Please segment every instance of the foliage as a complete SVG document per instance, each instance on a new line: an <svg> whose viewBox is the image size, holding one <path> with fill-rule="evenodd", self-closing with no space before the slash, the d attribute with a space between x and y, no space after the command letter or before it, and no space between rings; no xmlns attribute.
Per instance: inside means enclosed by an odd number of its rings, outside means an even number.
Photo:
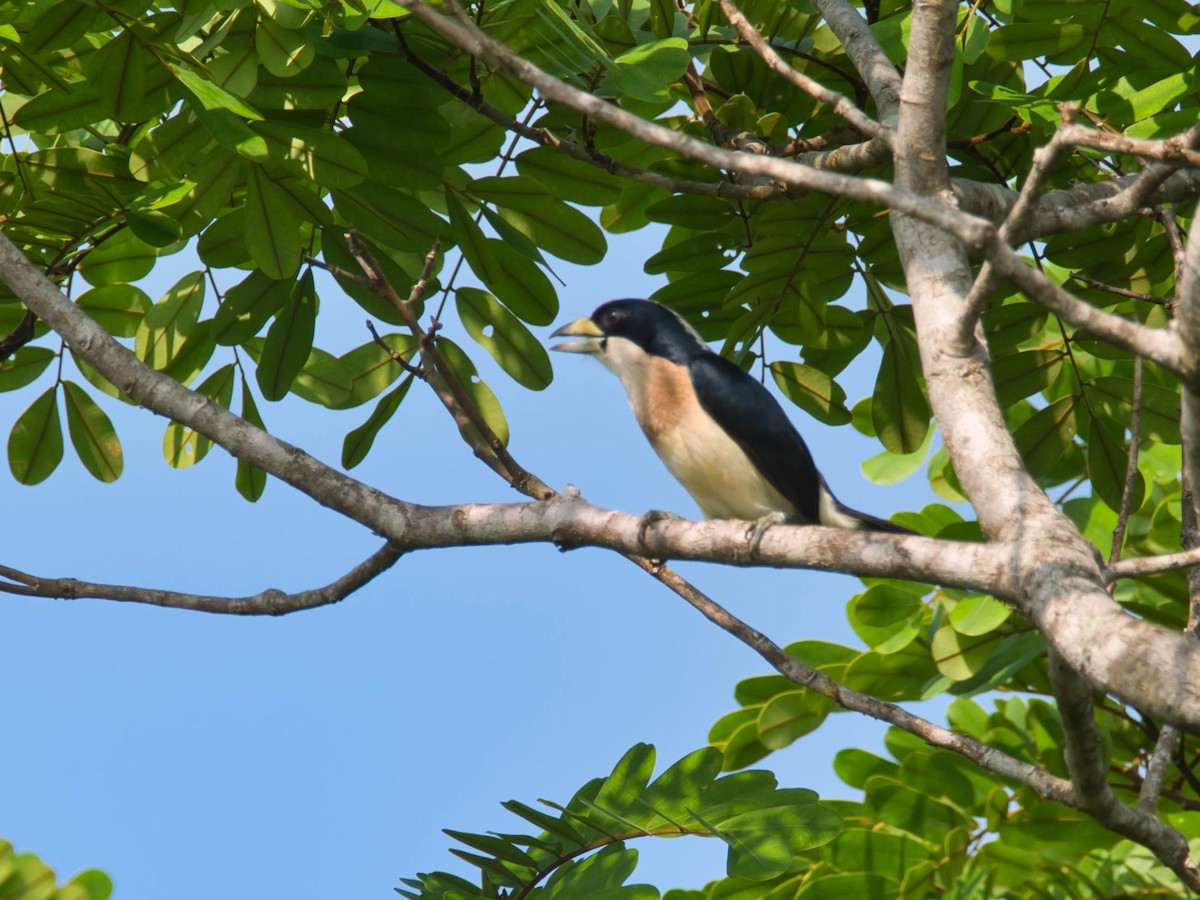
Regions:
<svg viewBox="0 0 1200 900"><path fill-rule="evenodd" d="M636 866L638 853L624 844L642 837L714 836L726 844L729 876L757 884L776 879L793 865L796 855L829 841L840 831L839 815L819 803L814 791L777 788L774 776L764 771L746 771L720 777L723 755L711 746L689 754L651 781L655 760L655 748L641 743L628 750L607 778L594 779L580 788L565 806L541 800L555 815L514 800L503 804L506 809L541 830L538 836L492 833L481 835L447 830L447 834L476 852L455 849L450 852L482 870L481 887L442 871L404 881L409 889L397 891L410 898L495 897L500 889L509 891L508 897L579 898L599 896L637 900L660 895L649 885L624 885Z"/></svg>
<svg viewBox="0 0 1200 900"><path fill-rule="evenodd" d="M590 266L605 258L606 236L661 225L643 267L664 280L654 297L683 313L733 361L770 372L781 393L808 415L876 437L882 448L863 471L885 483L925 470L932 488L949 503L964 499L946 452L935 445L910 306L887 214L855 200L770 189L751 196L739 180L533 96L530 88L463 55L388 0L29 1L0 9L6 155L0 163L0 208L6 233L110 333L126 341L142 361L260 425L264 407L289 395L331 410L359 410L344 439L343 466L357 466L402 405L412 381L377 343L330 349L314 345L319 315L350 299L375 319L399 327L397 312L350 278L316 279L310 260L357 274L344 232L352 228L403 291L435 242L464 274L435 278L467 335L521 388L543 390L553 376L535 329L559 313L553 258ZM457 835L484 879L478 888L455 876L422 876L413 896L493 896L555 871L540 889L547 898L584 884L622 896L651 896L650 889L622 886L634 863L629 836L677 828L730 841L730 879L701 891L668 893L675 900L721 896L773 896L1071 896L1173 884L1150 857L1078 815L892 730L889 761L846 750L837 771L865 799L822 807L787 792L785 814L836 808L847 826L823 846L787 844L786 870L758 868L711 794L766 775L716 776L717 768L739 769L817 730L837 705L774 674L738 684L738 708L713 725L711 750L692 755L647 787L653 754L637 747L607 781L589 782L557 816L513 803L508 808L543 830L539 837ZM1060 124L1057 103L1075 101L1087 121L1134 138L1164 138L1200 121L1195 65L1182 37L1200 32L1200 18L1184 0L1103 3L1000 0L961 7L947 119L955 178L1016 189ZM490 0L471 9L483 30L554 75L679 132L723 145L749 137L767 152L788 156L837 145L843 126L833 112L772 71L736 35L713 0L684 4L639 0ZM1057 715L1049 703L1044 638L993 597L872 578L846 609L865 650L805 639L788 652L853 689L894 702L951 694L953 728L1063 775ZM1008 287L983 317L1003 412L1029 470L1043 487L1068 485L1059 502L1092 542L1107 551L1124 494L1136 376L1133 357L1065 324ZM36 321L33 338L0 364L0 390L23 396L6 444L12 474L25 485L49 478L64 455L64 433L92 476L110 482L122 475L119 392ZM1029 261L1097 307L1152 326L1168 322L1175 277L1170 232L1190 226L1190 205L1029 243ZM1149 361L1141 367L1139 460L1123 551L1144 556L1178 548L1181 526L1179 383ZM750 0L742 10L794 67L876 111L840 44L807 0ZM1135 796L1157 725L1108 700L1099 716L1120 787ZM1172 573L1118 586L1115 596L1132 613L1180 629L1187 616L1185 577ZM1050 172L1050 189L1102 181L1137 168L1132 157L1080 149ZM478 379L471 350L439 335L437 344L498 435L508 435L498 394ZM1200 794L1189 751L1171 771L1163 801L1169 821L1193 837ZM896 64L904 64L912 9L898 0L863 4L872 30ZM976 540L978 528L944 505L899 517L927 535ZM212 442L172 423L162 445L171 466L199 464ZM157 299L136 284L176 258L200 260ZM852 362L878 371L871 395L852 404L838 379ZM18 332L26 311L8 291L0 292L0 336ZM239 462L235 488L249 500L262 496L266 474ZM416 340L401 331L382 337L396 355L412 358ZM1012 692L987 713L970 698L996 690ZM886 178L887 161L865 173Z"/></svg>
<svg viewBox="0 0 1200 900"><path fill-rule="evenodd" d="M55 873L35 855L28 853L17 854L10 843L0 839L0 897L4 900L108 900L112 892L112 884L107 875L97 870L89 870L79 873L71 881L56 887Z"/></svg>

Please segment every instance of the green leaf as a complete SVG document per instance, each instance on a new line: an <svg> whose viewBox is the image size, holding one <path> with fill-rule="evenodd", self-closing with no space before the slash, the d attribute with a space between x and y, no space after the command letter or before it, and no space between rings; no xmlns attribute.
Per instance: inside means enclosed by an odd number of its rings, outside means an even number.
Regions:
<svg viewBox="0 0 1200 900"><path fill-rule="evenodd" d="M1012 611L1010 606L988 595L972 595L958 602L949 613L949 622L959 634L970 636L985 635L995 630L1008 619Z"/></svg>
<svg viewBox="0 0 1200 900"><path fill-rule="evenodd" d="M311 269L307 269L296 284L289 301L276 317L267 334L256 371L256 379L265 399L276 401L282 399L288 392L296 376L305 365L312 350L318 303Z"/></svg>
<svg viewBox="0 0 1200 900"><path fill-rule="evenodd" d="M165 430L163 441L163 453L168 464L175 468L185 468L195 464L205 457L213 445L212 441L189 427L173 421ZM236 369L232 363L217 370L196 388L197 393L210 398L226 409L230 409Z"/></svg>
<svg viewBox="0 0 1200 900"><path fill-rule="evenodd" d="M537 861L519 848L505 840L491 835L482 835L448 829L443 829L444 833L458 841L492 856L499 860L521 867L537 871L540 867Z"/></svg>
<svg viewBox="0 0 1200 900"><path fill-rule="evenodd" d="M974 636L962 634L951 625L944 625L934 634L931 646L931 653L939 671L947 677L955 681L965 681L979 672L987 661L996 645L995 637L991 635Z"/></svg>
<svg viewBox="0 0 1200 900"><path fill-rule="evenodd" d="M774 380L786 397L817 420L829 425L847 424L851 419L850 410L845 406L846 393L835 380L824 372L806 364L777 361L768 365Z"/></svg>
<svg viewBox="0 0 1200 900"><path fill-rule="evenodd" d="M648 785L655 765L656 752L654 746L639 742L631 747L618 762L609 776L604 782L590 807L594 811L601 814L610 810L614 816L622 817L633 814L635 802ZM619 827L625 824L619 818L613 823ZM644 809L637 809L637 813L644 813Z"/></svg>
<svg viewBox="0 0 1200 900"><path fill-rule="evenodd" d="M725 252L733 243L731 236L720 233L706 232L668 245L645 261L643 268L647 274L658 274L688 272L708 272L722 269L731 259Z"/></svg>
<svg viewBox="0 0 1200 900"><path fill-rule="evenodd" d="M404 371L380 345L372 340L342 355L340 359L351 379L351 394L339 408L351 408L362 404L378 395L394 382ZM387 334L381 336L386 345L408 363L416 353L416 340L409 334Z"/></svg>
<svg viewBox="0 0 1200 900"><path fill-rule="evenodd" d="M248 501L255 502L261 497L265 489L267 478L266 472L240 458L236 467L235 486L239 493ZM265 431L266 429L250 390L248 382L243 377L242 384L242 406L241 417L250 423Z"/></svg>
<svg viewBox="0 0 1200 900"><path fill-rule="evenodd" d="M130 337L135 336L144 317L152 305L150 298L139 288L129 284L116 283L90 289L76 298L76 305L82 309L102 327L115 337Z"/></svg>
<svg viewBox="0 0 1200 900"><path fill-rule="evenodd" d="M198 323L177 350L162 372L186 385L195 379L205 367L215 350L215 342L212 337L212 326L211 319Z"/></svg>
<svg viewBox="0 0 1200 900"><path fill-rule="evenodd" d="M658 37L663 38L669 37L673 33L674 27L674 18L676 10L676 6L673 0L650 0L650 16L652 32Z"/></svg>
<svg viewBox="0 0 1200 900"><path fill-rule="evenodd" d="M361 183L367 175L367 165L360 151L346 139L327 131L272 121L256 122L251 128L266 140L269 158L326 188L349 188Z"/></svg>
<svg viewBox="0 0 1200 900"><path fill-rule="evenodd" d="M347 434L343 442L342 457L342 466L346 469L351 469L360 464L369 452L378 433L394 414L407 393L413 379L407 376L398 387L383 397L364 423Z"/></svg>
<svg viewBox="0 0 1200 900"><path fill-rule="evenodd" d="M133 144L130 160L130 171L139 181L151 182L181 175L187 167L189 162L195 159L211 141L211 136L199 121L185 111L178 114L147 132Z"/></svg>
<svg viewBox="0 0 1200 900"><path fill-rule="evenodd" d="M901 650L915 639L920 630L922 620L923 606L921 599L909 592L886 584L878 584L849 601L847 609L848 620L857 635L878 653L885 655Z"/></svg>
<svg viewBox="0 0 1200 900"><path fill-rule="evenodd" d="M888 451L899 454L915 453L921 448L929 431L931 412L928 400L918 378L920 367L913 345L905 338L897 338L887 342L874 391L871 409L873 426L881 442Z"/></svg>
<svg viewBox="0 0 1200 900"><path fill-rule="evenodd" d="M63 443L61 426L56 401L57 385L51 387L36 399L17 420L9 436L8 453L10 468L15 479L21 484L34 485L46 479L60 463L63 455Z"/></svg>
<svg viewBox="0 0 1200 900"><path fill-rule="evenodd" d="M515 160L520 174L534 178L543 185L555 196L567 201L593 206L603 206L617 201L621 194L623 182L598 166L573 158L562 151L547 147L534 147L518 155Z"/></svg>
<svg viewBox="0 0 1200 900"><path fill-rule="evenodd" d="M48 348L26 346L19 349L8 359L0 363L0 392L17 390L35 381L58 355Z"/></svg>
<svg viewBox="0 0 1200 900"><path fill-rule="evenodd" d="M601 261L606 253L607 246L603 233L591 219L554 197L534 179L526 176L480 178L471 183L469 190L476 197L494 203L499 209L502 218L544 250L564 260L582 265L591 265Z"/></svg>
<svg viewBox="0 0 1200 900"><path fill-rule="evenodd" d="M757 723L759 739L763 746L771 750L782 749L801 737L817 729L824 721L830 712L837 708L831 701L813 691L799 689L778 694L766 703L759 714Z"/></svg>
<svg viewBox="0 0 1200 900"><path fill-rule="evenodd" d="M283 78L290 77L310 65L315 57L315 47L310 38L298 28L284 28L269 17L264 16L259 19L258 26L255 30L255 49L264 68L273 75Z"/></svg>
<svg viewBox="0 0 1200 900"><path fill-rule="evenodd" d="M262 272L272 279L288 279L294 276L300 266L302 247L300 227L301 223L294 206L280 187L260 166L250 164L248 168L247 192L245 206L245 241L252 258Z"/></svg>
<svg viewBox="0 0 1200 900"><path fill-rule="evenodd" d="M94 86L87 81L70 84L69 90L53 87L24 103L13 115L13 123L30 132L41 134L61 133L86 126L106 118L106 113Z"/></svg>
<svg viewBox="0 0 1200 900"><path fill-rule="evenodd" d="M558 313L558 299L550 282L535 264L501 241L486 238L452 191L447 191L446 197L450 212L452 229L456 240L472 270L496 297L521 319L533 325L549 325Z"/></svg>
<svg viewBox="0 0 1200 900"><path fill-rule="evenodd" d="M197 271L183 276L146 313L138 326L135 338L135 351L139 359L159 371L165 371L180 353L187 338L196 326L203 302L205 290L203 272Z"/></svg>
<svg viewBox="0 0 1200 900"><path fill-rule="evenodd" d="M861 654L847 665L843 675L844 683L855 690L886 700L897 702L921 698L924 686L938 672L923 641L912 641L898 651L888 654L872 651Z"/></svg>
<svg viewBox="0 0 1200 900"><path fill-rule="evenodd" d="M152 271L159 254L159 249L144 242L131 232L122 232L102 243L85 256L78 267L80 273L89 284L97 286L134 282L146 276Z"/></svg>
<svg viewBox="0 0 1200 900"><path fill-rule="evenodd" d="M757 881L775 877L788 869L795 854L830 842L841 829L841 817L831 809L813 802L815 795L810 791L780 790L773 793L767 805L720 822L721 832L731 841L727 869L730 877L742 877Z"/></svg>
<svg viewBox="0 0 1200 900"><path fill-rule="evenodd" d="M456 307L464 326L473 339L485 348L507 374L520 384L532 390L541 390L548 386L553 376L549 356L539 340L514 316L487 292L473 288L458 288L456 292Z"/></svg>
<svg viewBox="0 0 1200 900"><path fill-rule="evenodd" d="M486 423L503 444L507 444L509 436L508 424L498 399L488 386L479 378L474 365L466 354L455 344L448 339L439 337L437 341L437 346L443 358L450 367L453 375L457 378L480 411ZM474 427L468 424L462 427L474 431ZM473 442L467 437L468 444Z"/></svg>
<svg viewBox="0 0 1200 900"><path fill-rule="evenodd" d="M1061 459L1075 436L1077 427L1074 409L1078 398L1072 394L1060 398L1044 408L1039 410L1017 428L1013 437L1017 448L1032 475L1038 476L1047 474Z"/></svg>
<svg viewBox="0 0 1200 900"><path fill-rule="evenodd" d="M1086 30L1083 25L1043 22L1006 24L992 32L986 50L987 54L998 59L1017 61L1056 54L1062 51L1077 48L1081 55L1086 51Z"/></svg>
<svg viewBox="0 0 1200 900"><path fill-rule="evenodd" d="M1061 369L1065 355L1064 351L1030 350L1009 354L996 359L993 365L993 372L997 396L1001 406L1006 407L1036 392L1044 390L1054 381Z"/></svg>
<svg viewBox="0 0 1200 900"><path fill-rule="evenodd" d="M252 106L186 66L176 66L168 66L176 78L193 96L201 109L209 111L226 110L243 119L262 120L263 116Z"/></svg>
<svg viewBox="0 0 1200 900"><path fill-rule="evenodd" d="M636 866L638 854L636 850L626 848L621 844L615 844L604 848L598 853L583 860L559 867L548 880L538 896L543 900L586 900L592 898L603 900L610 897L622 900L644 900L656 896L658 892L648 893L644 887L639 891L628 891L620 890Z"/></svg>
<svg viewBox="0 0 1200 900"><path fill-rule="evenodd" d="M139 122L164 112L172 102L167 89L171 77L162 67L152 52L129 30L123 30L99 49L92 57L88 65L88 80L95 87L102 107L108 116L120 122Z"/></svg>
<svg viewBox="0 0 1200 900"><path fill-rule="evenodd" d="M253 271L242 282L228 290L213 319L213 338L217 344L230 346L240 344L256 335L271 316L275 314L289 301L295 284L289 280L273 280L260 271Z"/></svg>
<svg viewBox="0 0 1200 900"><path fill-rule="evenodd" d="M1088 476L1097 495L1114 511L1119 511L1125 487L1129 448L1125 435L1125 427L1102 413L1097 412L1089 417L1087 449ZM1131 510L1138 510L1144 498L1146 485L1140 470L1135 470L1131 493Z"/></svg>
<svg viewBox="0 0 1200 900"><path fill-rule="evenodd" d="M1180 443L1180 392L1153 383L1145 382L1142 387L1140 430L1143 440L1148 439L1162 443L1176 445ZM1133 379L1111 376L1093 379L1088 386L1088 395L1091 403L1098 406L1105 415L1117 422L1128 421L1131 415L1133 388Z"/></svg>
<svg viewBox="0 0 1200 900"><path fill-rule="evenodd" d="M888 485L898 483L908 478L918 470L929 455L935 431L932 427L927 433L924 443L916 452L909 454L895 454L888 451L884 451L864 461L860 467L866 478L876 484Z"/></svg>
<svg viewBox="0 0 1200 900"><path fill-rule="evenodd" d="M304 399L331 409L343 408L350 397L353 385L353 380L349 369L337 358L325 351L314 346L305 364L292 382L291 391Z"/></svg>
<svg viewBox="0 0 1200 900"><path fill-rule="evenodd" d="M647 102L661 102L670 100L668 89L671 84L681 78L691 59L686 39L667 36L661 40L640 45L618 56L609 72L613 82L622 93ZM667 0L673 10L674 5Z"/></svg>
<svg viewBox="0 0 1200 900"><path fill-rule="evenodd" d="M180 240L183 235L182 227L177 220L158 210L146 208L129 209L126 214L126 220L132 233L147 244L159 248L167 247Z"/></svg>

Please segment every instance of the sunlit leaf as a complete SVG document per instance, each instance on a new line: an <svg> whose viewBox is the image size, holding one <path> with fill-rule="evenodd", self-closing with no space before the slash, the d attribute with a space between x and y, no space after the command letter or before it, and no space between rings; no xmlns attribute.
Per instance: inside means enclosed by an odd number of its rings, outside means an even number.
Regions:
<svg viewBox="0 0 1200 900"><path fill-rule="evenodd" d="M10 468L15 479L22 484L29 485L40 483L53 472L61 461L63 453L63 443L61 425L56 400L58 386L52 386L35 400L17 419L9 436L8 453Z"/></svg>

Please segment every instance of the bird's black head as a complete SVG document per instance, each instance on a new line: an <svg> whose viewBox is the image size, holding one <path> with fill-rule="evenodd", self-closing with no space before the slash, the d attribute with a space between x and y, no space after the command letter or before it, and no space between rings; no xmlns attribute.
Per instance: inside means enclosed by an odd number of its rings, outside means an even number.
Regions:
<svg viewBox="0 0 1200 900"><path fill-rule="evenodd" d="M654 301L629 299L605 302L592 313L591 320L604 337L625 338L638 346L648 354L663 357L673 362L684 363L701 353L709 352L709 348L691 326L674 311Z"/></svg>

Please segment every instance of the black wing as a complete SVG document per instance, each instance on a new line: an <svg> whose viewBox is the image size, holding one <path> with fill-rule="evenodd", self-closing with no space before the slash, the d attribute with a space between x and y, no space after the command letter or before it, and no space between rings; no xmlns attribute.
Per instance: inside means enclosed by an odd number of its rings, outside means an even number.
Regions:
<svg viewBox="0 0 1200 900"><path fill-rule="evenodd" d="M797 514L805 523L818 524L821 478L805 442L773 396L759 383L733 363L713 353L704 353L689 361L689 372L701 406L732 438L771 485L795 506Z"/></svg>

